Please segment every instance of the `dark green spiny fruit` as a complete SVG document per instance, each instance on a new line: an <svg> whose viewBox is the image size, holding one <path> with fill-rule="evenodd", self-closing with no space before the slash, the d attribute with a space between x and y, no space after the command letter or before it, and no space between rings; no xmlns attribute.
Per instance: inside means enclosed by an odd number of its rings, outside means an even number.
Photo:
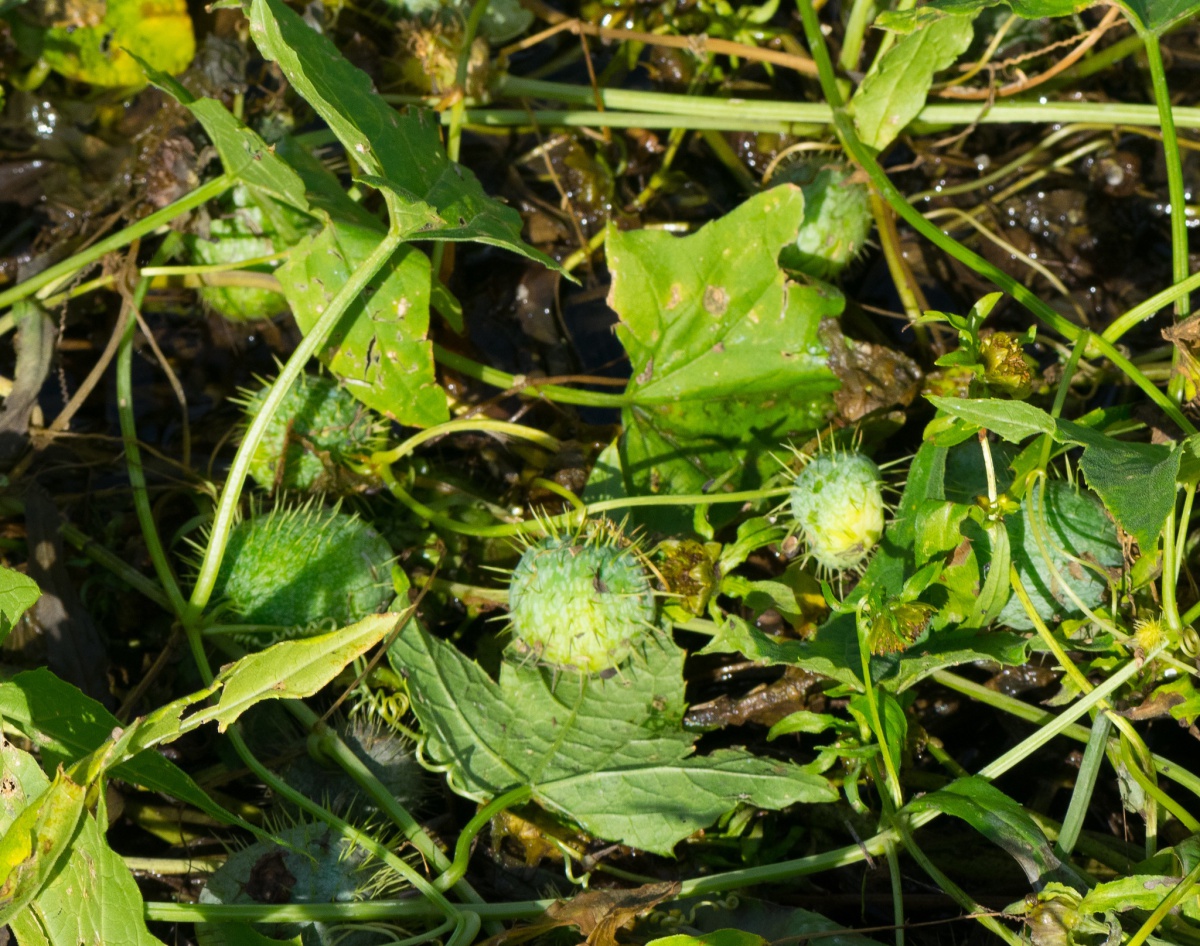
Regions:
<svg viewBox="0 0 1200 946"><path fill-rule="evenodd" d="M425 771L417 762L412 741L381 721L370 717L358 716L349 721L340 723L336 728L338 735L396 800L407 809L419 808L427 792L429 781ZM377 811L377 805L341 767L305 754L289 764L282 774L288 784L310 799L326 806L343 816L351 812L370 815Z"/></svg>
<svg viewBox="0 0 1200 946"><path fill-rule="evenodd" d="M634 549L609 530L597 527L589 537L550 536L528 547L513 572L509 592L510 618L517 648L554 667L595 674L615 667L631 654L634 644L653 629L655 602L647 574Z"/></svg>
<svg viewBox="0 0 1200 946"><path fill-rule="evenodd" d="M266 514L249 516L232 530L214 591L242 621L252 624L277 625L290 629L288 637L314 630L348 625L370 614L384 610L394 595L389 571L394 552L377 532L355 515L309 504L299 507L279 507ZM252 635L246 642L264 644L263 636Z"/></svg>
<svg viewBox="0 0 1200 946"><path fill-rule="evenodd" d="M297 824L274 833L279 843L258 842L232 854L222 866L210 876L198 899L205 904L322 904L355 902L381 896L393 896L403 888L396 874L386 870L363 849L355 846L324 824ZM297 941L304 946L364 946L381 941L378 929L357 931L350 925L309 922L259 924L255 929L273 940ZM224 946L238 930L218 922L197 924L197 938L201 946ZM242 931L237 942L250 942Z"/></svg>
<svg viewBox="0 0 1200 946"><path fill-rule="evenodd" d="M782 168L772 179L772 184L791 183L801 186L804 197L804 218L795 247L788 247L780 256L784 266L824 280L836 280L848 264L862 251L873 225L866 184L854 181L852 169L836 161L807 160L794 162Z"/></svg>
<svg viewBox="0 0 1200 946"><path fill-rule="evenodd" d="M346 461L376 451L382 443L379 420L333 378L305 374L300 376L288 391L271 421L251 461L250 474L261 487L268 490L282 489L290 491L338 491L352 484L356 478L345 466ZM270 387L265 386L245 398L242 405L248 419L257 416Z"/></svg>

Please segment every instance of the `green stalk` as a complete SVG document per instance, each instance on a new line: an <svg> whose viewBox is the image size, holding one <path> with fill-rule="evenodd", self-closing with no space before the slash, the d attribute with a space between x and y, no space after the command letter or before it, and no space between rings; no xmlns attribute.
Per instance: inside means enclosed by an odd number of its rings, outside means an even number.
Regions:
<svg viewBox="0 0 1200 946"><path fill-rule="evenodd" d="M480 809L464 827L460 833L455 848L454 860L433 884L437 889L444 890L460 882L467 869L474 840L482 829L499 813L513 806L522 804L530 798L533 790L528 786L521 786L499 796Z"/></svg>
<svg viewBox="0 0 1200 946"><path fill-rule="evenodd" d="M1126 333L1140 323L1150 318L1163 308L1181 298L1185 298L1193 291L1200 288L1200 271L1150 297L1117 318L1104 330L1101 337L1110 342L1115 343Z"/></svg>
<svg viewBox="0 0 1200 946"><path fill-rule="evenodd" d="M1088 335L1090 343L1097 348L1187 433L1195 433L1196 429L1182 413L1175 402L1167 397L1109 342L1078 327L1054 310L1020 282L945 234L916 211L892 183L869 149L858 137L851 120L845 113L828 52L810 0L797 0L810 49L818 68L823 91L833 107L832 119L844 148L868 175L879 193L907 223L937 246L1009 294L1036 317L1072 343L1082 335Z"/></svg>
<svg viewBox="0 0 1200 946"><path fill-rule="evenodd" d="M531 98L581 106L588 111L500 109L467 106L466 120L473 124L500 126L511 124L528 125L532 113L541 124L566 115L571 124L601 127L627 127L641 121L652 127L713 128L724 130L769 130L797 124L822 128L833 122L832 109L825 103L767 101L601 88L599 92L605 111L595 111L595 93L590 86L535 80L505 75L493 83L494 97ZM1111 102L1043 102L1035 101L998 101L982 114L978 103L927 103L915 120L922 125L953 126L1024 123L1047 124L1092 123L1106 128L1121 125L1160 127L1161 119L1155 105ZM1174 107L1173 116L1177 127L1200 128L1200 107ZM625 119L621 113L637 113L635 121ZM387 101L400 101L396 96L383 96ZM408 97L402 100L432 103ZM450 119L443 113L442 122Z"/></svg>
<svg viewBox="0 0 1200 946"><path fill-rule="evenodd" d="M191 193L84 250L52 266L6 291L0 293L0 309L31 295L41 289L75 273L112 252L123 248L136 239L151 233L181 215L220 195L234 185L235 179L228 175L223 175L201 186Z"/></svg>
<svg viewBox="0 0 1200 946"><path fill-rule="evenodd" d="M374 921L428 919L443 915L437 907L427 901L410 899L318 904L214 904L159 902L144 902L144 914L147 921L195 923L229 921L256 923ZM554 899L493 904L482 904L460 908L460 912L469 913L485 919L502 920L530 919L538 916L558 901Z"/></svg>
<svg viewBox="0 0 1200 946"><path fill-rule="evenodd" d="M1173 283L1182 283L1188 276L1188 249L1184 184L1177 135L1158 35L1151 31L1139 31L1144 45L1158 113L1168 180L1173 268ZM1182 294L1174 301L1177 319L1182 320L1190 311L1190 300L1188 294Z"/></svg>
<svg viewBox="0 0 1200 946"><path fill-rule="evenodd" d="M1111 725L1107 714L1098 714L1094 721L1072 793L1067 814L1063 822L1055 847L1056 855L1065 860L1071 854L1078 839L1093 793L1108 742L1108 736Z"/></svg>
<svg viewBox="0 0 1200 946"><path fill-rule="evenodd" d="M311 358L317 353L346 311L407 237L404 233L393 230L383 238L368 258L348 278L311 330L299 343L268 392L259 411L245 434L233 461L215 513L211 534L188 605L185 622L190 638L198 636L199 616L210 600L230 532L235 518L242 489L254 455L268 427L284 398Z"/></svg>
<svg viewBox="0 0 1200 946"><path fill-rule="evenodd" d="M624 408L631 400L624 394L581 390L553 384L542 384L536 378L519 377L481 364L434 343L433 348L434 356L437 362L466 376L506 391L515 391L519 396L540 397L559 403L604 408Z"/></svg>
<svg viewBox="0 0 1200 946"><path fill-rule="evenodd" d="M160 539L150 502L133 411L132 358L133 342L138 326L135 313L143 303L150 284L149 278L143 277L138 282L131 297L123 301L126 320L116 359L116 383L119 420L135 511L151 561L160 584L165 593L171 609L177 617L183 615L187 606ZM173 241L169 238L156 253L155 260L165 258L171 251L170 245Z"/></svg>

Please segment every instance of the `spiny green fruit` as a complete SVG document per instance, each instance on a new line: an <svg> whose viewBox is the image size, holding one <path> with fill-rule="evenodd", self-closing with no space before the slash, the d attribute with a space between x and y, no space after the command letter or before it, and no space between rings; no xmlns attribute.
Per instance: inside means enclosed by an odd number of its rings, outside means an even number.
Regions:
<svg viewBox="0 0 1200 946"><path fill-rule="evenodd" d="M378 450L382 442L379 419L333 378L305 374L300 376L288 391L270 423L251 461L249 474L266 490L312 491L331 492L350 485L354 478L344 461ZM248 419L253 419L261 409L269 388L266 384L240 402Z"/></svg>
<svg viewBox="0 0 1200 946"><path fill-rule="evenodd" d="M266 514L253 514L241 521L231 532L214 593L224 598L230 609L246 623L284 626L289 629L288 638L316 629L345 626L386 608L394 596L389 567L394 556L391 547L376 531L356 516L310 503L299 507L278 507ZM270 642L261 635L244 635L243 643L260 645Z"/></svg>
<svg viewBox="0 0 1200 946"><path fill-rule="evenodd" d="M885 506L882 495L880 470L873 461L859 453L830 451L811 458L797 477L790 492L790 502L792 513L802 532L810 554L819 566L832 571L851 570L863 563L883 534Z"/></svg>
<svg viewBox="0 0 1200 946"><path fill-rule="evenodd" d="M395 895L404 888L396 874L326 825L305 823L287 827L273 834L278 844L260 841L232 854L209 878L198 900L208 904L314 904L345 903ZM273 941L284 940L308 946L364 946L381 941L378 928L359 932L348 926L309 921L305 922L259 924L254 928ZM197 923L197 938L201 946L223 946L233 940L225 923ZM249 942L244 932L236 941Z"/></svg>
<svg viewBox="0 0 1200 946"><path fill-rule="evenodd" d="M425 771L417 762L412 741L383 722L372 717L359 715L348 722L344 721L335 728L339 737L371 772L406 809L418 808L427 793L428 779ZM341 767L304 754L288 765L282 773L289 785L307 797L342 815L352 812L370 815L377 811L377 805Z"/></svg>
<svg viewBox="0 0 1200 946"><path fill-rule="evenodd" d="M595 527L589 536L549 536L527 547L513 573L509 590L510 620L518 648L551 666L590 674L612 669L630 655L635 643L652 629L655 616L655 603L649 580L634 548L623 542L618 533L608 527Z"/></svg>
<svg viewBox="0 0 1200 946"><path fill-rule="evenodd" d="M853 169L836 161L809 160L795 162L781 169L772 179L772 183L792 183L800 186L804 196L804 218L795 247L786 249L780 258L784 266L824 280L836 280L845 268L863 249L873 224L867 186L853 180Z"/></svg>

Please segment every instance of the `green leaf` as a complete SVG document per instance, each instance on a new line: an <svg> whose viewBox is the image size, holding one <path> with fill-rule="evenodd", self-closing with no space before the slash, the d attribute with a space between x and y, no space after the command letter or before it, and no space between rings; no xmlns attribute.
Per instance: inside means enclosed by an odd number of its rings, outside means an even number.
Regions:
<svg viewBox="0 0 1200 946"><path fill-rule="evenodd" d="M298 174L269 147L258 134L248 128L219 102L210 98L197 98L175 79L135 56L151 83L187 107L201 124L217 149L226 173L302 211L309 210L304 183Z"/></svg>
<svg viewBox="0 0 1200 946"><path fill-rule="evenodd" d="M777 640L739 618L730 616L700 653L740 653L750 659L785 666L795 666L861 689L861 663L853 617L842 613L827 621L809 641ZM899 693L940 669L981 660L992 660L1008 666L1018 666L1027 660L1027 641L1021 635L1001 633L979 634L977 630L965 629L933 633L924 641L901 653L873 656L871 660L871 681L890 692Z"/></svg>
<svg viewBox="0 0 1200 946"><path fill-rule="evenodd" d="M1037 613L1047 622L1081 614L1063 586L1064 581L1089 609L1100 605L1108 583L1096 570L1072 560L1067 553L1105 568L1115 568L1123 564L1123 554L1114 524L1093 497L1062 481L1051 481L1046 484L1044 504L1038 495L1026 496L1019 515L1008 516L1005 521L1010 541L1012 561ZM1000 623L1019 630L1031 630L1033 625L1017 597L1013 594L998 616ZM1046 545L1045 555L1038 541L1040 532Z"/></svg>
<svg viewBox="0 0 1200 946"><path fill-rule="evenodd" d="M429 326L430 260L416 248L404 244L379 273L365 292L349 307L325 345L321 358L359 401L401 424L426 427L449 419L446 395L436 381L431 343L427 338ZM277 275L301 331L308 333L347 278L376 249L379 233L349 223L333 222L318 234L299 243Z"/></svg>
<svg viewBox="0 0 1200 946"><path fill-rule="evenodd" d="M1200 10L1200 5L1194 0L1121 0L1120 5L1135 22L1150 31L1161 34L1176 22L1191 15Z"/></svg>
<svg viewBox="0 0 1200 946"><path fill-rule="evenodd" d="M1100 497L1107 509L1126 531L1134 537L1143 551L1153 552L1169 515L1174 511L1177 479L1183 451L1179 447L1119 441L1091 428L1067 420L1059 420L1056 440L1086 446L1080 464L1089 485Z"/></svg>
<svg viewBox="0 0 1200 946"><path fill-rule="evenodd" d="M768 453L786 439L817 428L833 411L829 394L839 386L818 333L821 319L838 315L844 302L839 293L821 283L790 284L778 264L779 251L796 239L804 213L801 189L787 184L751 198L729 214L682 239L658 230L608 231L608 260L613 279L608 301L622 319L616 331L630 358L632 377L626 392L633 404L622 412L626 430L621 442L621 463L633 493L698 493L716 483L725 489L753 488L776 464Z"/></svg>
<svg viewBox="0 0 1200 946"><path fill-rule="evenodd" d="M1077 885L1081 882L1073 869L1059 860L1043 832L1022 806L981 777L971 776L958 779L944 788L913 800L906 808L912 813L933 810L962 819L1015 858L1032 885L1055 880Z"/></svg>
<svg viewBox="0 0 1200 946"><path fill-rule="evenodd" d="M0 717L38 745L44 764L50 769L72 764L102 746L120 726L119 721L100 704L44 668L23 672L0 686ZM148 790L168 794L226 823L250 827L215 802L182 770L160 753L147 750L113 768L111 775Z"/></svg>
<svg viewBox="0 0 1200 946"><path fill-rule="evenodd" d="M185 0L110 0L98 6L103 16L99 22L84 26L71 23L46 29L41 37L41 55L48 66L69 79L105 87L140 87L144 85L142 70L132 54L140 55L157 68L173 73L183 72L191 63L195 52L194 31Z"/></svg>
<svg viewBox="0 0 1200 946"><path fill-rule="evenodd" d="M0 645L7 638L12 629L22 616L38 599L41 593L35 581L20 573L8 568L0 567Z"/></svg>
<svg viewBox="0 0 1200 946"><path fill-rule="evenodd" d="M681 934L659 938L649 942L646 946L766 946L767 942L761 935L734 929L724 929L696 936Z"/></svg>
<svg viewBox="0 0 1200 946"><path fill-rule="evenodd" d="M426 737L425 754L434 764L445 767L454 790L475 799L491 798L517 786L529 785L538 804L578 823L593 835L668 856L677 842L742 803L778 809L792 803L833 801L836 795L826 781L792 764L757 758L739 750L720 750L704 757L693 756L695 736L682 730L684 709L683 653L667 639L650 642L610 680L504 662L498 683L454 647L409 624L388 651L394 668L408 678L413 707Z"/></svg>
<svg viewBox="0 0 1200 946"><path fill-rule="evenodd" d="M979 428L988 429L1004 439L1015 443L1035 434L1054 434L1056 430L1054 419L1046 412L1025 402L1000 400L992 398L971 399L935 396L930 395L926 398L940 410Z"/></svg>
<svg viewBox="0 0 1200 946"><path fill-rule="evenodd" d="M44 877L35 896L10 915L0 892L0 923L7 922L22 946L79 946L86 943L107 946L162 946L146 929L143 902L137 886L121 858L110 849L95 818L84 810L84 790L76 785L55 801L64 803L57 811L63 821L50 831L46 812L38 807L58 785L70 785L60 775L52 786L30 757L0 739L0 771L17 783L15 792L30 797L42 792L25 811L35 813L49 832L39 831L32 840L44 845L37 858L50 864L51 871ZM7 818L7 806L0 813L0 831L8 830L0 844L0 849L5 849L17 825Z"/></svg>
<svg viewBox="0 0 1200 946"><path fill-rule="evenodd" d="M85 788L71 781L60 770L52 782L35 795L28 787L23 791L28 799L27 806L16 814L0 838L0 924L5 924L29 906L47 884L72 841L85 814Z"/></svg>
<svg viewBox="0 0 1200 946"><path fill-rule="evenodd" d="M952 64L969 46L973 37L973 15L942 17L921 30L905 37L888 50L878 65L864 80L849 104L860 136L866 144L878 150L884 150L921 111L936 73Z"/></svg>
<svg viewBox="0 0 1200 946"><path fill-rule="evenodd" d="M442 146L435 117L419 109L400 113L379 98L366 74L349 63L328 37L313 30L281 0L251 0L248 11L254 40L265 57L276 61L291 85L329 125L351 157L369 175L382 179L404 196L412 209L411 227L425 240L472 240L503 247L557 269L555 262L521 241L521 215L487 196L473 174L448 158Z"/></svg>
<svg viewBox="0 0 1200 946"><path fill-rule="evenodd" d="M1133 909L1153 911L1180 881L1180 877L1149 874L1134 874L1097 885L1086 893L1078 907L1080 913L1092 914L1110 911L1121 912ZM1181 912L1195 919L1200 911L1194 894L1181 903Z"/></svg>
<svg viewBox="0 0 1200 946"><path fill-rule="evenodd" d="M247 655L221 671L215 680L221 687L218 704L214 709L197 711L188 721L197 723L216 720L222 732L250 707L264 700L279 699L297 699L311 696L329 683L349 664L377 644L394 629L401 616L389 613L370 616L352 625L324 635L280 642L260 652Z"/></svg>
<svg viewBox="0 0 1200 946"><path fill-rule="evenodd" d="M1017 15L1026 19L1038 19L1070 16L1092 5L1093 0L932 0L927 4L906 11L885 11L877 20L876 25L885 29L906 33L925 28L943 18L950 16L976 16L985 9L1002 4L1008 7Z"/></svg>

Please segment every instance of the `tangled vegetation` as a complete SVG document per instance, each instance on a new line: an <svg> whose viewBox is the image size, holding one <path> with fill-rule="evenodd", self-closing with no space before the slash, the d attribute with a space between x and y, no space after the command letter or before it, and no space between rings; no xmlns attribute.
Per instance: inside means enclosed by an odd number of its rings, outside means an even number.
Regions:
<svg viewBox="0 0 1200 946"><path fill-rule="evenodd" d="M1200 943L1200 590L1195 575L1200 537L1200 316L1191 316L1194 141L1195 4L1156 0L1092 7L1075 0L866 0L590 2L564 12L539 0L385 0L364 4L224 0L203 12L179 0L0 0L0 333L13 337L0 376L0 505L0 944L374 944L567 942L737 946L831 938L835 943L981 941L1069 946Z"/></svg>

